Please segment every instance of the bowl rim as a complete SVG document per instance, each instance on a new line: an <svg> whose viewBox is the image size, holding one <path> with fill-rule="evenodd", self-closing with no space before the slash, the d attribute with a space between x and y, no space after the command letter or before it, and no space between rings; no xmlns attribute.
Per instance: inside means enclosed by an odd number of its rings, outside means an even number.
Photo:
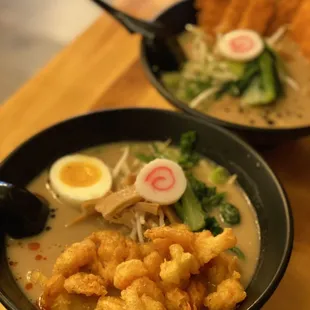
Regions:
<svg viewBox="0 0 310 310"><path fill-rule="evenodd" d="M137 107L139 108L132 108L112 108L80 114L55 123L31 136L15 148L11 153L6 156L4 160L0 162L0 169L9 162L10 158L14 156L23 148L41 136L48 134L48 132L63 124L69 123L75 120L86 118L90 118L94 115L113 113L121 113L125 111L134 113L137 111L142 112L157 113L161 113L191 121L199 123L203 126L209 127L214 129L229 137L244 148L248 152L256 158L260 163L262 168L265 169L268 174L277 188L278 193L281 199L286 220L286 230L285 245L280 263L272 279L272 280L260 296L247 310L259 309L266 303L278 286L285 273L289 263L292 253L294 238L294 221L292 211L286 192L277 176L265 160L255 149L242 139L230 131L224 128L211 123L207 123L198 117L198 119L190 115L169 110L164 109ZM14 304L9 297L3 294L0 289L0 299L9 310L17 310Z"/></svg>
<svg viewBox="0 0 310 310"><path fill-rule="evenodd" d="M259 133L263 132L266 133L288 133L304 131L310 132L310 124L308 125L289 127L267 127L244 125L235 123L228 121L223 120L198 111L198 110L191 108L186 104L177 98L159 81L154 74L148 61L147 54L147 44L148 40L146 37L142 37L140 41L140 57L143 69L148 79L158 92L172 105L185 112L190 115L201 118L205 121L211 122L217 125L234 130L245 131ZM152 20L155 21L159 19L165 14L179 6L184 5L184 3L192 3L192 0L185 0L172 4L159 12Z"/></svg>

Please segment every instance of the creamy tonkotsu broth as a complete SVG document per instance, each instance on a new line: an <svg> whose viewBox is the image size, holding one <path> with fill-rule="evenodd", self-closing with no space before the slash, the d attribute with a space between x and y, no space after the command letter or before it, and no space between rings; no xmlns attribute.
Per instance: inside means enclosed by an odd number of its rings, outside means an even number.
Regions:
<svg viewBox="0 0 310 310"><path fill-rule="evenodd" d="M267 106L247 107L240 105L240 100L232 97L226 96L210 105L202 105L198 107L198 110L216 118L238 124L258 127L281 128L308 126L310 125L310 89L309 85L310 81L310 63L302 54L294 41L288 37L286 37L279 42L277 48L284 61L288 71L300 87L300 90L295 90L291 87L285 85L285 93L283 97L275 102Z"/></svg>
<svg viewBox="0 0 310 310"><path fill-rule="evenodd" d="M21 240L17 240L7 239L7 256L11 270L18 284L32 302L36 301L42 293L42 288L38 285L32 285L29 280L29 275L33 270L38 270L48 277L51 277L53 266L57 257L64 251L65 247L81 240L95 231L107 229L117 229L123 231L125 234L129 232L122 225L112 225L105 222L103 218L99 216L93 216L84 221L69 227L65 226L79 215L79 210L71 206L60 201L50 190L48 184L48 171L45 171L28 185L29 190L42 196L50 202L51 214L46 229L41 235L34 237ZM243 286L248 285L254 273L259 255L260 249L260 234L256 216L252 205L246 195L236 182L230 185L219 186L217 190L227 192L227 200L237 206L241 215L241 224L233 227L233 230L238 240L238 247L244 252L246 259L239 262ZM114 167L123 153L124 147L129 145L122 143L115 143L90 149L82 152L94 156L103 160L110 168ZM129 169L137 169L135 154L139 152L149 150L149 145L145 143L130 143L130 156L128 160ZM211 161L204 159L199 166L194 169L194 175L201 180L209 184L208 178L208 174L212 169L214 165ZM74 309L95 309L91 299L88 299L88 303L79 303L79 306L74 306Z"/></svg>
<svg viewBox="0 0 310 310"><path fill-rule="evenodd" d="M277 52L289 75L293 86L283 82L283 94L275 101L269 104L263 105L246 105L241 103L240 97L234 97L230 95L225 95L218 99L211 98L192 108L218 119L236 124L256 127L271 128L288 128L310 126L310 90L309 86L310 78L310 62L302 53L298 45L288 36L284 36L274 47ZM188 59L193 59L193 42L195 37L189 32L184 32L179 38ZM167 88L182 101L191 106L190 101L186 101L183 97L179 95L180 89L177 90L169 85L168 74L163 74L162 79Z"/></svg>

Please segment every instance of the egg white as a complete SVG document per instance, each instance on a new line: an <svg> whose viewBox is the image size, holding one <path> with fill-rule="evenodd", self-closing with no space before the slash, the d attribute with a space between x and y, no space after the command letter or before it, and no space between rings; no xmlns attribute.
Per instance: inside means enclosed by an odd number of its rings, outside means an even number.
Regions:
<svg viewBox="0 0 310 310"><path fill-rule="evenodd" d="M94 157L78 154L64 156L57 160L52 166L49 173L49 177L51 189L57 194L62 201L69 203L76 206L87 200L99 198L103 196L111 189L112 185L112 178L110 170L100 159ZM71 163L75 163L80 162L87 163L95 167L101 174L99 179L94 183L88 186L73 186L66 183L61 179L61 172L64 167Z"/></svg>

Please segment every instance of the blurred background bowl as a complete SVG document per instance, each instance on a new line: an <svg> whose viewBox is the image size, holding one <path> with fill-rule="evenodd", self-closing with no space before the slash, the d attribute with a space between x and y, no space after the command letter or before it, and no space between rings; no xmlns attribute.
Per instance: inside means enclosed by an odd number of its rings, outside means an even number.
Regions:
<svg viewBox="0 0 310 310"><path fill-rule="evenodd" d="M212 117L191 108L186 104L178 99L165 87L160 78L163 73L171 71L177 71L179 67L174 55L169 47L165 42L158 40L148 40L143 38L141 44L141 56L144 69L149 80L162 96L168 100L173 105L184 112L193 116L201 119L206 122L215 124L231 130L246 140L251 144L257 147L269 147L291 140L297 139L304 136L310 135L310 125L301 127L285 128L262 128L237 124ZM192 0L187 0L177 3L161 13L156 19L168 27L178 30L180 33L184 30L187 23L196 24L196 12Z"/></svg>

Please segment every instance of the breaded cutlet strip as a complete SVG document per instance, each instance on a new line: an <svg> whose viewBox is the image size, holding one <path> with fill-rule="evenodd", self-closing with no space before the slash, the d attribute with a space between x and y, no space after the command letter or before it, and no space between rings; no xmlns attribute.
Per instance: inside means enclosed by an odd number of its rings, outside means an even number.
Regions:
<svg viewBox="0 0 310 310"><path fill-rule="evenodd" d="M310 59L310 26L309 28L310 22L310 0L303 0L301 5L298 10L293 19L290 30L293 38L300 46L303 53L306 57Z"/></svg>
<svg viewBox="0 0 310 310"><path fill-rule="evenodd" d="M302 2L302 0L278 0L276 4L276 11L268 30L268 33L271 34L278 30L281 26L286 25L291 23L298 9Z"/></svg>
<svg viewBox="0 0 310 310"><path fill-rule="evenodd" d="M226 33L233 30L237 28L237 26L243 15L250 2L250 0L232 0L228 6L226 8L220 22L216 28L215 31L217 33Z"/></svg>
<svg viewBox="0 0 310 310"><path fill-rule="evenodd" d="M303 40L307 39L306 35L306 31L309 27L310 19L310 0L303 0L301 5L297 11L292 21L290 29L293 37L296 41L296 42L301 44Z"/></svg>
<svg viewBox="0 0 310 310"><path fill-rule="evenodd" d="M230 4L231 0L199 0L196 2L196 6L199 10L198 15L198 25L202 27L204 31L210 34L214 34L215 29L216 27L219 23L222 18L224 12L228 5Z"/></svg>
<svg viewBox="0 0 310 310"><path fill-rule="evenodd" d="M250 29L255 31L262 35L265 33L275 13L276 4L275 0L251 0L245 11L239 23L237 28L242 29Z"/></svg>

